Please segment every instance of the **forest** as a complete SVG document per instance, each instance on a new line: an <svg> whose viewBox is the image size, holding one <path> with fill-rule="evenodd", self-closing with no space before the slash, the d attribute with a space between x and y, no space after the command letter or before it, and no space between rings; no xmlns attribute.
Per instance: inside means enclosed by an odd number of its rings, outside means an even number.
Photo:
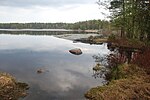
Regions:
<svg viewBox="0 0 150 100"><path fill-rule="evenodd" d="M121 37L126 37L130 39L137 39L142 41L143 40L148 39L146 40L150 41L150 9L150 0L112 0L108 3L110 3L109 9L111 13L111 22L114 27L120 30L121 30ZM100 0L99 3L100 5Z"/></svg>
<svg viewBox="0 0 150 100"><path fill-rule="evenodd" d="M96 30L105 28L105 29L109 28L110 24L110 22L109 21L101 20L90 20L86 21L82 21L74 23L0 23L0 29L75 29L88 30L86 29Z"/></svg>

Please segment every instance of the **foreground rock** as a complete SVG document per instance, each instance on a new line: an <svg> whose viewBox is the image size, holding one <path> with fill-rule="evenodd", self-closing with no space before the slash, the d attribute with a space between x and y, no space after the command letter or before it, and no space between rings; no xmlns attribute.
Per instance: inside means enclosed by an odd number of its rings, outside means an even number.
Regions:
<svg viewBox="0 0 150 100"><path fill-rule="evenodd" d="M77 49L72 49L68 51L71 53L77 55L81 55L82 53L81 49L75 48Z"/></svg>
<svg viewBox="0 0 150 100"><path fill-rule="evenodd" d="M0 100L18 100L19 98L27 96L26 90L29 89L28 85L25 83L16 82L16 81L13 77L8 74L4 73L0 73Z"/></svg>

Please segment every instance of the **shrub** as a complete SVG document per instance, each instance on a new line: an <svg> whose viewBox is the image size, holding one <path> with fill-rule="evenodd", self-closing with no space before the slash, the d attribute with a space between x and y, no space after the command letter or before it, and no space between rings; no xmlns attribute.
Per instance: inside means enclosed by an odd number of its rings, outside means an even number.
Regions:
<svg viewBox="0 0 150 100"><path fill-rule="evenodd" d="M142 52L143 53L139 52L135 54L134 55L132 61L133 64L136 64L141 67L144 68L147 73L150 74L150 47L148 47Z"/></svg>
<svg viewBox="0 0 150 100"><path fill-rule="evenodd" d="M106 76L106 80L107 80L109 81L118 79L123 76L120 76L121 65L120 67L120 65L124 64L126 61L126 56L123 54L118 53L120 52L116 52L114 53L113 53L107 56L107 58L108 66L107 66L109 70L109 71L110 72L105 75Z"/></svg>

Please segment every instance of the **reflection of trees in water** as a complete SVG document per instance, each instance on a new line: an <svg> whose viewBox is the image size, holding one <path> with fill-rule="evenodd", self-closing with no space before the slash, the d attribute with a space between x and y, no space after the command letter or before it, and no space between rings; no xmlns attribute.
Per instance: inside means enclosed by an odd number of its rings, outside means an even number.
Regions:
<svg viewBox="0 0 150 100"><path fill-rule="evenodd" d="M0 34L17 34L15 35L19 34L23 34L36 35L54 35L67 34L73 34L78 32L66 31L68 32L64 31L0 31Z"/></svg>
<svg viewBox="0 0 150 100"><path fill-rule="evenodd" d="M92 56L95 61L96 64L95 65L93 68L93 73L92 77L97 78L105 78L105 76L108 71L106 67L104 67L108 64L107 63L106 55L102 55L98 54L99 55L94 55Z"/></svg>
<svg viewBox="0 0 150 100"><path fill-rule="evenodd" d="M41 31L43 30L37 31L39 30L31 31L2 31L1 29L0 34L16 34L17 35L22 34L35 35L55 35L68 34L88 34L85 32L81 32L83 33L76 31Z"/></svg>

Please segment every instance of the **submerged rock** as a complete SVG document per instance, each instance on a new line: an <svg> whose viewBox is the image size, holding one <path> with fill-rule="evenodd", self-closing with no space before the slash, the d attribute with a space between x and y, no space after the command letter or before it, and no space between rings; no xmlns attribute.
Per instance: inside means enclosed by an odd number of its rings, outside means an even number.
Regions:
<svg viewBox="0 0 150 100"><path fill-rule="evenodd" d="M82 53L81 49L75 48L77 49L72 49L68 51L71 53L77 55L81 55Z"/></svg>
<svg viewBox="0 0 150 100"><path fill-rule="evenodd" d="M38 69L37 72L39 74L44 72L44 70L40 69Z"/></svg>
<svg viewBox="0 0 150 100"><path fill-rule="evenodd" d="M101 67L99 63L97 64L95 64L97 65L93 67L93 70L96 71L100 71L101 69Z"/></svg>

